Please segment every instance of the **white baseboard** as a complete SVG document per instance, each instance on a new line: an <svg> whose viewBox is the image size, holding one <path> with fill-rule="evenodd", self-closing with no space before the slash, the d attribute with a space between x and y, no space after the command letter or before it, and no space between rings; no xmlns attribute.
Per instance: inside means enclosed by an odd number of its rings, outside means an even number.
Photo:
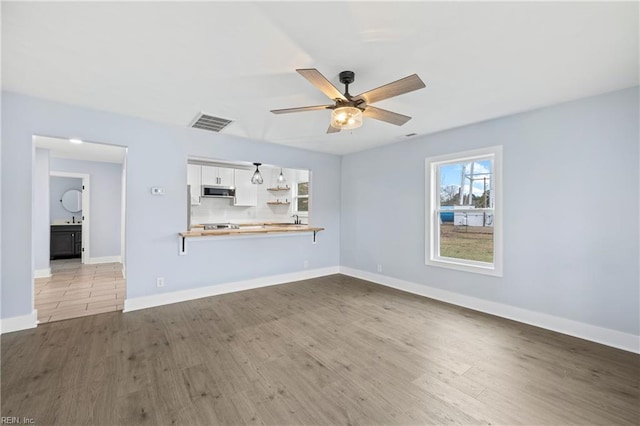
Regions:
<svg viewBox="0 0 640 426"><path fill-rule="evenodd" d="M16 331L34 328L37 326L37 310L34 309L30 314L26 315L7 318L0 320L0 334L3 334Z"/></svg>
<svg viewBox="0 0 640 426"><path fill-rule="evenodd" d="M206 297L298 281L339 273L415 294L535 326L640 354L640 336L601 327L551 315L460 294L383 275L341 266L336 266L240 281L128 299L124 303L124 312L133 311ZM5 333L37 327L37 311L33 310L30 315L1 319L0 324L0 332ZM119 262L120 256L114 257L93 259L109 259L96 263Z"/></svg>
<svg viewBox="0 0 640 426"><path fill-rule="evenodd" d="M325 276L339 273L340 268L337 266L264 277L241 281L220 284L186 290L165 293L128 299L125 299L124 306L124 312L149 308L206 297L258 288Z"/></svg>
<svg viewBox="0 0 640 426"><path fill-rule="evenodd" d="M34 271L34 278L46 278L51 277L51 268L47 268L45 269L38 269Z"/></svg>
<svg viewBox="0 0 640 426"><path fill-rule="evenodd" d="M516 321L524 323L613 347L640 354L640 336L601 327L551 315L460 294L383 275L341 266L340 273L415 294Z"/></svg>
<svg viewBox="0 0 640 426"><path fill-rule="evenodd" d="M113 263L121 263L121 256L106 256L102 257L93 257L89 259L88 264L92 264Z"/></svg>

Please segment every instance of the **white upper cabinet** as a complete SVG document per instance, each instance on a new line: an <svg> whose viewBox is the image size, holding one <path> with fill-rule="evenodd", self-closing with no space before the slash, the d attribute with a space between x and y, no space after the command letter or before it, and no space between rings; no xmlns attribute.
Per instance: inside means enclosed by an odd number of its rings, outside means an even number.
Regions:
<svg viewBox="0 0 640 426"><path fill-rule="evenodd" d="M234 169L230 168L222 167L202 166L202 185L230 186L234 186Z"/></svg>
<svg viewBox="0 0 640 426"><path fill-rule="evenodd" d="M207 166L201 166L202 172L202 185L218 185L218 178L217 167Z"/></svg>
<svg viewBox="0 0 640 426"><path fill-rule="evenodd" d="M235 186L235 176L234 172L235 170L231 168L220 167L216 169L218 169L219 185L228 186Z"/></svg>
<svg viewBox="0 0 640 426"><path fill-rule="evenodd" d="M251 178L254 172L253 170L247 170L235 169L235 177L236 195L234 203L235 206L257 206L258 190L258 185L251 183Z"/></svg>
<svg viewBox="0 0 640 426"><path fill-rule="evenodd" d="M192 205L200 205L200 197L202 181L202 166L192 164L188 164L188 171L187 182L190 187L190 196Z"/></svg>

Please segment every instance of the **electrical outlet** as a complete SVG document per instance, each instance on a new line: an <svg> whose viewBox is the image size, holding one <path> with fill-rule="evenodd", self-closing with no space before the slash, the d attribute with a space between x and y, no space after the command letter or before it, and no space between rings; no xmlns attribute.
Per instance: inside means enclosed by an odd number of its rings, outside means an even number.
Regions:
<svg viewBox="0 0 640 426"><path fill-rule="evenodd" d="M156 284L158 288L163 287L164 287L165 283L165 281L164 277L157 277Z"/></svg>
<svg viewBox="0 0 640 426"><path fill-rule="evenodd" d="M308 260L304 260L303 265L304 268L308 268L309 266L309 262Z"/></svg>
<svg viewBox="0 0 640 426"><path fill-rule="evenodd" d="M382 264L377 264L377 271L378 273L382 273Z"/></svg>

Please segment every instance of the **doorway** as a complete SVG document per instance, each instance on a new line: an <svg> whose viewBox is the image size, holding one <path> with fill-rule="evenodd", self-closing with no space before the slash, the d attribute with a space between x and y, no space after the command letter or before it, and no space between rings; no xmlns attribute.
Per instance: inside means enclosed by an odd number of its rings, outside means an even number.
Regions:
<svg viewBox="0 0 640 426"><path fill-rule="evenodd" d="M51 225L49 259L54 260L79 258L82 264L89 264L90 254L90 183L90 174L81 173L54 171L49 171L49 191L49 216Z"/></svg>
<svg viewBox="0 0 640 426"><path fill-rule="evenodd" d="M34 279L34 306L38 313L38 322L43 323L122 310L126 293L124 242L125 228L126 148L111 145L58 138L34 136L34 176L33 185L34 215L32 220Z"/></svg>

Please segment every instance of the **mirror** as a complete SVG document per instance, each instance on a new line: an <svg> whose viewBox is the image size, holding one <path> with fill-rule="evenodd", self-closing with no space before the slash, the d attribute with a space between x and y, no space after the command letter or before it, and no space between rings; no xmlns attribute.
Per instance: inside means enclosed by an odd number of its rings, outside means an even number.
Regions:
<svg viewBox="0 0 640 426"><path fill-rule="evenodd" d="M61 202L63 207L68 211L74 213L78 212L82 210L82 194L80 190L70 189L65 192L62 196Z"/></svg>

